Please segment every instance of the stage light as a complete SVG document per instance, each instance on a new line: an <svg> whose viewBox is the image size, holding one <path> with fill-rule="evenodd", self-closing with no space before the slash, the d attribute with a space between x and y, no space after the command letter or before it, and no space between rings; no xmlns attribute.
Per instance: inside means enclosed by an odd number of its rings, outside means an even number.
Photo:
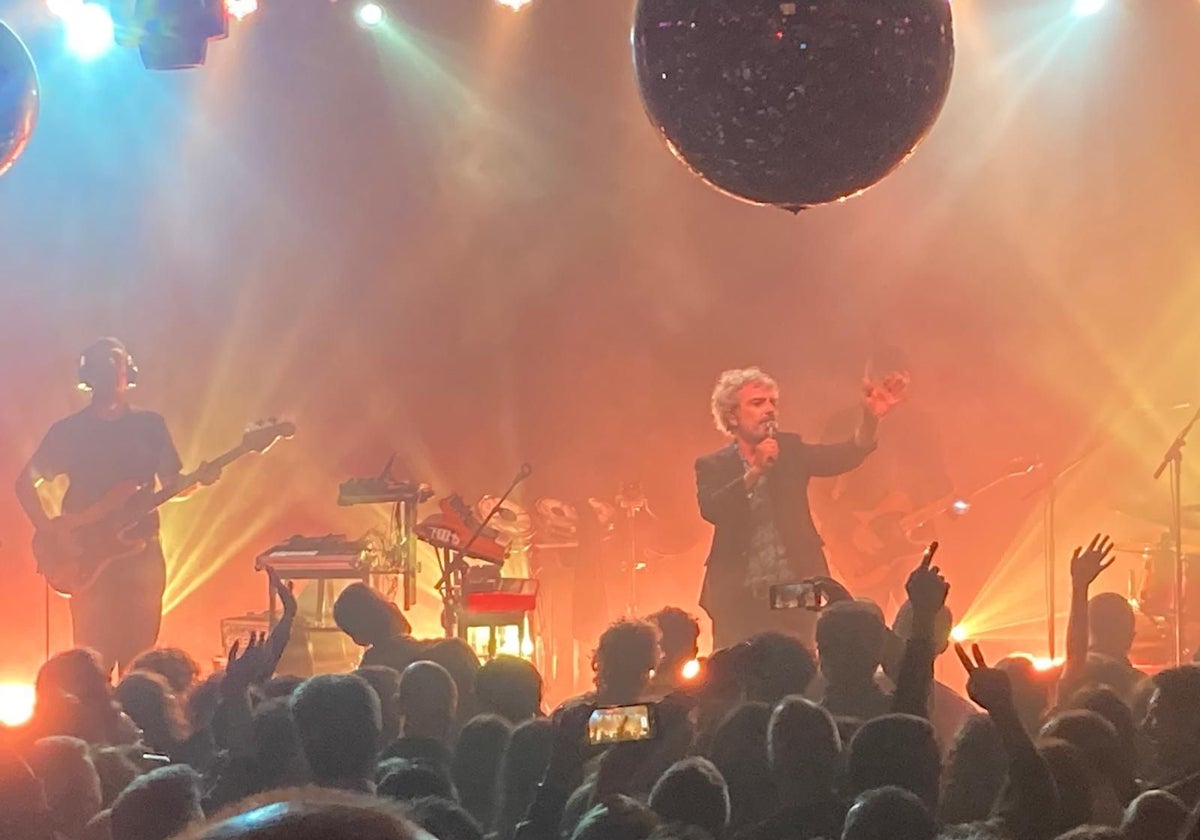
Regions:
<svg viewBox="0 0 1200 840"><path fill-rule="evenodd" d="M1074 0L1072 8L1073 14L1078 17L1083 17L1093 15L1102 10L1106 3L1106 0Z"/></svg>
<svg viewBox="0 0 1200 840"><path fill-rule="evenodd" d="M692 659L687 662L682 666L681 675L684 679L689 681L694 679L700 674L701 666L698 660Z"/></svg>
<svg viewBox="0 0 1200 840"><path fill-rule="evenodd" d="M1032 657L1032 663L1035 670L1039 672L1044 672L1052 670L1059 667L1064 663L1064 659L1060 658L1056 658L1052 659L1048 657Z"/></svg>
<svg viewBox="0 0 1200 840"><path fill-rule="evenodd" d="M72 10L68 10L63 19L66 33L66 43L69 50L78 57L86 61L98 58L115 45L113 20L107 9L95 3L84 3Z"/></svg>
<svg viewBox="0 0 1200 840"><path fill-rule="evenodd" d="M144 67L153 70L168 70L198 67L205 64L208 41L228 37L229 14L224 0L135 0L133 29Z"/></svg>
<svg viewBox="0 0 1200 840"><path fill-rule="evenodd" d="M0 683L0 724L8 726L18 726L28 721L32 716L35 704L35 691L32 685L17 683Z"/></svg>
<svg viewBox="0 0 1200 840"><path fill-rule="evenodd" d="M55 16L64 19L77 12L83 5L83 0L46 0L46 5L49 12Z"/></svg>
<svg viewBox="0 0 1200 840"><path fill-rule="evenodd" d="M529 5L533 0L496 0L499 4L512 10L517 11Z"/></svg>
<svg viewBox="0 0 1200 840"><path fill-rule="evenodd" d="M243 20L258 9L258 0L225 0L225 7L230 16L239 21Z"/></svg>
<svg viewBox="0 0 1200 840"><path fill-rule="evenodd" d="M953 627L950 633L950 638L955 642L961 643L965 641L970 637L966 626L961 624Z"/></svg>
<svg viewBox="0 0 1200 840"><path fill-rule="evenodd" d="M384 9L378 3L368 2L360 5L357 9L355 14L359 24L365 27L370 28L376 27L382 23L385 17Z"/></svg>

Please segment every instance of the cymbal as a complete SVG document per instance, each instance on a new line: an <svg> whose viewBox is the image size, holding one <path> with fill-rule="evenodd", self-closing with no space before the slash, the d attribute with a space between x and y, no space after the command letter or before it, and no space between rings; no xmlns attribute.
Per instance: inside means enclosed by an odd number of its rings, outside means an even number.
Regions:
<svg viewBox="0 0 1200 840"><path fill-rule="evenodd" d="M532 518L528 512L511 500L505 500L500 509L490 521L489 525L512 537L517 538L527 537L533 530ZM487 517L499 500L499 496L485 495L476 503L476 512L482 519Z"/></svg>
<svg viewBox="0 0 1200 840"><path fill-rule="evenodd" d="M575 507L571 503L550 497L544 497L536 500L535 507L539 515L549 520L553 520L557 523L569 524L573 527L578 520L578 513Z"/></svg>
<svg viewBox="0 0 1200 840"><path fill-rule="evenodd" d="M1157 553L1164 553L1173 554L1175 549L1173 544L1165 547L1149 543L1116 543L1113 550L1119 553L1127 553L1147 556ZM1194 545L1184 544L1183 549L1184 554L1200 554L1200 545Z"/></svg>
<svg viewBox="0 0 1200 840"><path fill-rule="evenodd" d="M1117 508L1116 512L1152 525L1159 526L1165 530L1172 526L1172 512L1169 505L1158 506L1134 505ZM1200 530L1200 505L1187 505L1182 508L1182 527L1186 530Z"/></svg>

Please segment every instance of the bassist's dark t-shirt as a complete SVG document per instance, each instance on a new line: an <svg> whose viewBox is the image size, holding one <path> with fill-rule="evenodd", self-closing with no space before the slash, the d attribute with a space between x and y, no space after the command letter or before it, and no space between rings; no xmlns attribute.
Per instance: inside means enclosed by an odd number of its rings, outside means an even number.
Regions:
<svg viewBox="0 0 1200 840"><path fill-rule="evenodd" d="M33 478L50 480L64 474L69 478L69 487L63 499L63 512L77 512L98 501L108 490L125 481L152 487L156 478L167 479L179 473L183 467L162 415L150 411L131 409L116 419L100 419L89 409L84 409L57 422L49 429L30 462ZM142 524L146 532L157 531L157 513Z"/></svg>

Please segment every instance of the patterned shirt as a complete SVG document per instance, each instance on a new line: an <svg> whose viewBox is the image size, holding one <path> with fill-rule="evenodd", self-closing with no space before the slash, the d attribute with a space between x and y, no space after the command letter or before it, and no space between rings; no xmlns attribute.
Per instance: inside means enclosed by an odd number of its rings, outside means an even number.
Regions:
<svg viewBox="0 0 1200 840"><path fill-rule="evenodd" d="M774 522L768 489L769 476L763 475L748 493L751 518L751 532L746 575L744 585L758 597L766 598L770 585L789 582L791 573L779 532ZM743 461L747 469L750 465L743 456Z"/></svg>

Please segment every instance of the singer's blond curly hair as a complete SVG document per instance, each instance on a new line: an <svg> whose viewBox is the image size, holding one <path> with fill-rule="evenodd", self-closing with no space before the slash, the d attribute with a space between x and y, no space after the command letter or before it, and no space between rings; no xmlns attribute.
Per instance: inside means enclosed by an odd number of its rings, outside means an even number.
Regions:
<svg viewBox="0 0 1200 840"><path fill-rule="evenodd" d="M739 403L739 392L745 385L753 383L764 385L769 388L778 389L778 385L773 378L756 366L742 369L727 370L721 374L714 388L711 399L711 411L717 429L728 436L733 436L733 419Z"/></svg>

